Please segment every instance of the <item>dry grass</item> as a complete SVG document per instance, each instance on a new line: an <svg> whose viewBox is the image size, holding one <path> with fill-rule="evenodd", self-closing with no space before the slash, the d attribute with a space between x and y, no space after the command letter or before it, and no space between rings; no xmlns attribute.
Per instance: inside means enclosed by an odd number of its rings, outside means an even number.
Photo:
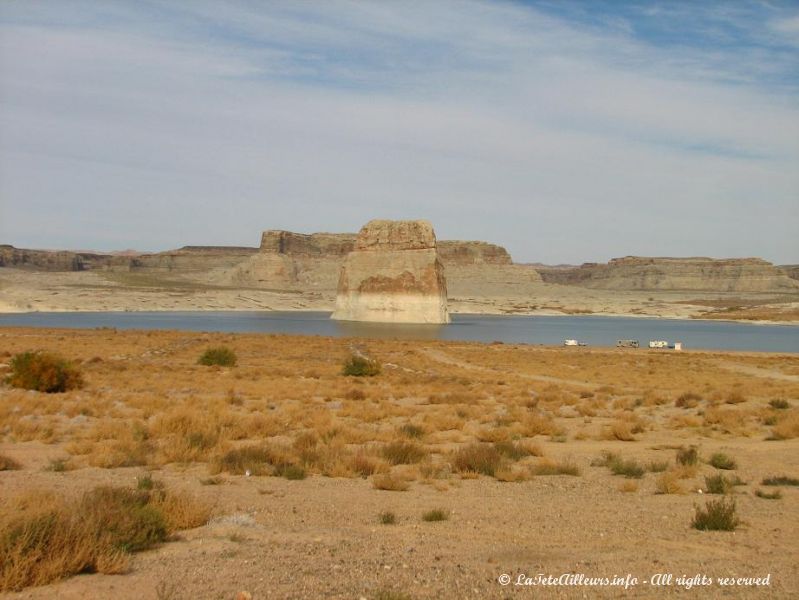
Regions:
<svg viewBox="0 0 799 600"><path fill-rule="evenodd" d="M42 492L28 494L11 501L0 514L0 591L18 590L31 585L42 585L80 572L120 573L127 569L128 555L165 541L172 531L199 526L206 522L210 513L207 507L186 495L175 495L159 489L152 492L113 487L98 487L77 498L70 499Z"/></svg>
<svg viewBox="0 0 799 600"><path fill-rule="evenodd" d="M21 466L19 462L7 456L0 454L0 471L17 470L21 468Z"/></svg>
<svg viewBox="0 0 799 600"><path fill-rule="evenodd" d="M53 395L0 386L0 441L11 446L30 440L53 445L45 458L70 454L68 465L109 468L198 463L207 467L210 483L232 483L243 474L288 477L316 476L368 478L377 490L408 490L413 480L442 490L462 484L460 479L487 475L501 482L531 481L527 486L544 485L536 476L578 475L601 439L626 456L618 462L622 482L603 470L572 484L613 486L627 493L650 488L634 479L642 468L654 472L656 492L675 495L700 486L699 447L716 447L716 439L749 469L757 467L736 446L736 438L788 440L799 436L799 411L794 402L769 404L770 400L799 398L799 383L789 379L756 377L720 364L733 361L726 355L696 352L675 353L619 352L597 348L587 352L529 346L431 342L369 341L370 349L385 365L378 377L343 376L342 361L349 355L348 342L334 338L153 332L56 331L15 329L3 330L8 356L28 350L35 334L36 346L81 367L85 387ZM768 372L799 373L799 361L793 356L747 354L733 357L735 364ZM235 346L240 365L230 370L196 365L197 357L209 346ZM666 439L685 444L674 461L648 461L655 456L643 449ZM190 516L167 523L170 529L193 519L176 495L157 509ZM425 351L432 350L452 362L435 361ZM545 455L576 456L568 461L540 458ZM14 464L0 455L0 470ZM793 444L776 441L775 451Z"/></svg>

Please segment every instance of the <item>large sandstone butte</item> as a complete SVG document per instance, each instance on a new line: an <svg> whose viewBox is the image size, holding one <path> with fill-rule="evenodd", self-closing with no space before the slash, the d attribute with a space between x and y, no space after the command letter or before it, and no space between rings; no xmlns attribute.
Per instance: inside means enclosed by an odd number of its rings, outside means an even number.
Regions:
<svg viewBox="0 0 799 600"><path fill-rule="evenodd" d="M443 266L438 255L434 230L428 221L402 221L372 220L360 230L354 248L347 256L341 268L336 299L336 309L331 318L340 320L403 323L449 323L446 283Z"/></svg>

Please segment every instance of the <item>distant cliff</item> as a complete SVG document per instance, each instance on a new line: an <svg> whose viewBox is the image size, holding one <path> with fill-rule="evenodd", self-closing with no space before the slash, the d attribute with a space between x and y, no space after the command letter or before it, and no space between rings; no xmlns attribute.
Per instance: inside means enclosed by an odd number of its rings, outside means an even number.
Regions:
<svg viewBox="0 0 799 600"><path fill-rule="evenodd" d="M603 289L653 291L675 290L717 292L769 292L792 291L799 289L799 281L790 278L785 271L764 260L757 258L731 259L715 259L703 257L674 258L668 257L629 257L613 259L607 263L586 263L578 267L538 269L544 282Z"/></svg>

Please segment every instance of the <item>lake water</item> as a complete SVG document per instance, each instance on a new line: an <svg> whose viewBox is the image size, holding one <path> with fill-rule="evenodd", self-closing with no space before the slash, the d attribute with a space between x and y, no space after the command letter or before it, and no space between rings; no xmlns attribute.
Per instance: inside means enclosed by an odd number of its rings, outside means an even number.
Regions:
<svg viewBox="0 0 799 600"><path fill-rule="evenodd" d="M0 326L22 326L84 328L113 327L120 329L167 329L199 331L279 333L347 337L457 340L472 341L559 345L566 339L576 339L591 346L614 346L617 339L638 339L644 347L652 340L682 341L684 349L712 349L787 352L799 352L799 327L710 321L588 316L523 316L453 315L451 325L398 325L353 323L330 320L328 312L259 312L224 311L220 312L81 312L0 314Z"/></svg>

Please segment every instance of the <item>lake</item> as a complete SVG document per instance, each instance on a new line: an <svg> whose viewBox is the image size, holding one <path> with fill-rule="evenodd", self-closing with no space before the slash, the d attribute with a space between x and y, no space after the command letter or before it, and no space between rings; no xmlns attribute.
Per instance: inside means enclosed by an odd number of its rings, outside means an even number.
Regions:
<svg viewBox="0 0 799 600"><path fill-rule="evenodd" d="M564 339L576 339L591 346L614 346L617 339L638 339L644 347L650 340L681 341L684 349L707 349L788 352L799 352L799 327L710 321L592 316L505 316L456 314L449 325L394 325L332 321L328 312L302 312L221 311L217 312L76 312L0 314L0 326L22 326L66 328L168 329L198 331L276 333L348 337L453 340L556 345L562 344Z"/></svg>

